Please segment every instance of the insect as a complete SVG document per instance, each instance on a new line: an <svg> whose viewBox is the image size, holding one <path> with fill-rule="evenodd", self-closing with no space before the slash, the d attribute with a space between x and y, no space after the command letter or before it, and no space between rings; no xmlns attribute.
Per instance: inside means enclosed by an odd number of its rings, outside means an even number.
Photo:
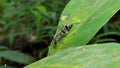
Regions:
<svg viewBox="0 0 120 68"><path fill-rule="evenodd" d="M62 40L62 38L64 38L68 33L73 26L73 23L69 23L71 24L68 24L62 27L58 33L53 37L53 43L56 45L58 41Z"/></svg>
<svg viewBox="0 0 120 68"><path fill-rule="evenodd" d="M73 24L80 24L79 20L78 23L71 23L67 24L61 28L59 32L53 37L53 41L52 41L54 44L55 45L60 41L66 36L73 26ZM89 18L85 21L83 22L87 22L92 19L90 18Z"/></svg>

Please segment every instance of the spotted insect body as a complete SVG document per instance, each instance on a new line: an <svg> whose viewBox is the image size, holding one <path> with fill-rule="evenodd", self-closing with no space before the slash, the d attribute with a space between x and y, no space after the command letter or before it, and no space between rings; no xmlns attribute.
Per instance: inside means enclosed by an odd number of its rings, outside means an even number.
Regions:
<svg viewBox="0 0 120 68"><path fill-rule="evenodd" d="M73 24L68 24L64 26L63 26L59 32L55 35L53 39L53 43L56 45L58 41L59 41L66 36L70 29L72 28Z"/></svg>

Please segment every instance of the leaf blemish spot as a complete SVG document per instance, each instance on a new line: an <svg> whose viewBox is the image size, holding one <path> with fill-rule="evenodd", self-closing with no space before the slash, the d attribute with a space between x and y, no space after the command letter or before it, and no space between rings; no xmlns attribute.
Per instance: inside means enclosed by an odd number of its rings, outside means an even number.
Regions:
<svg viewBox="0 0 120 68"><path fill-rule="evenodd" d="M84 52L86 52L86 49L84 48L81 50Z"/></svg>
<svg viewBox="0 0 120 68"><path fill-rule="evenodd" d="M67 15L64 15L60 17L60 21L63 21L69 18L70 14L65 14Z"/></svg>
<svg viewBox="0 0 120 68"><path fill-rule="evenodd" d="M116 51L114 54L113 52L113 56L116 57L117 55Z"/></svg>

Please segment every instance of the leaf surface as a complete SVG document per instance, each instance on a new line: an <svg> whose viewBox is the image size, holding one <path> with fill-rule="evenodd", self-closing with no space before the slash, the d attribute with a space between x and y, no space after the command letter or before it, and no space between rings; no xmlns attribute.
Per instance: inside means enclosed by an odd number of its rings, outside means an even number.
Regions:
<svg viewBox="0 0 120 68"><path fill-rule="evenodd" d="M49 53L47 54L51 55L61 50L66 48L79 46L87 44L94 36L100 29L100 28L106 24L109 20L120 8L120 0L71 0L65 8L61 16L58 27L61 27L62 29L63 27L61 26L65 26L67 24L73 24L73 27L69 30L71 31L68 31L67 35L64 36L66 37L63 37L58 41L56 45L53 43L52 42L49 48ZM59 34L60 30L59 28L58 29L56 32L56 34ZM79 23L80 24L75 24L75 23Z"/></svg>
<svg viewBox="0 0 120 68"><path fill-rule="evenodd" d="M29 64L35 61L35 59L34 58L30 56L25 54L18 51L6 50L5 51L1 51L0 54L0 58L2 58L12 61L24 64Z"/></svg>
<svg viewBox="0 0 120 68"><path fill-rule="evenodd" d="M119 68L120 66L120 62L119 64L120 58L120 44L116 43L107 43L103 44L95 44L87 46L80 46L72 48L70 48L63 50L60 52L48 57L38 61L32 64L25 67L23 68Z"/></svg>

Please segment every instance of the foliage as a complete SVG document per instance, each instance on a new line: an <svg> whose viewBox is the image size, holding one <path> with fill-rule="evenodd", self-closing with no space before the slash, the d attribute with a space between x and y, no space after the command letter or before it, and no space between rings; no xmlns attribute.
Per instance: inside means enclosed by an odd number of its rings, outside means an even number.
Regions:
<svg viewBox="0 0 120 68"><path fill-rule="evenodd" d="M43 59L32 64L25 67L23 68L118 68L120 67L119 63L120 64L119 62L120 58L119 47L120 49L120 44L116 43L107 43L105 44L95 44L87 46L82 46L69 48L62 51L58 53Z"/></svg>
<svg viewBox="0 0 120 68"><path fill-rule="evenodd" d="M58 23L56 23L58 19L55 18L59 16L57 13L60 7L59 5L62 5L62 1L51 2L53 3L53 5L47 4L52 1L46 0L48 1L42 0L43 1L29 0L30 1L24 0L19 1L15 0L10 0L10 1L5 3L5 4L0 5L2 8L1 7L1 13L2 15L0 17L0 24L2 29L0 31L1 35L0 33L1 39L8 38L9 36L9 42L12 44L14 37L18 35L25 35L23 34L30 36L30 40L35 41L35 40L37 41L41 41L43 38L48 37L52 37L55 29L56 29L55 26ZM56 8L54 6L54 10L53 7L55 2ZM3 7L4 10L2 10ZM33 38L34 36L34 40ZM48 3L45 3L46 2Z"/></svg>
<svg viewBox="0 0 120 68"><path fill-rule="evenodd" d="M95 1L93 3L93 0L87 1L88 0L84 1L73 0L75 1L70 1L69 3L64 10L61 17L65 16L65 15L69 14L69 17L62 21L60 21L58 26L69 24L73 23L73 26L67 35L63 38L62 39L63 42L59 41L58 42L56 45L52 43L49 49L49 55L51 55L63 49L76 46L84 45L88 43L100 29L101 28L105 25L108 21L120 8L120 1L111 1L113 0L106 1L108 0L101 2L101 0ZM58 34L60 30L58 29L59 30L55 33ZM75 8L74 8L75 6L80 6ZM71 12L72 9L73 9L75 10ZM110 39L108 40L115 41L111 39ZM80 23L76 25L75 23ZM111 7L109 6L114 5ZM104 13L103 11L104 9ZM105 41L104 39L103 41ZM89 6L90 5L92 6ZM81 9L83 10L80 10ZM55 46L57 47L54 47Z"/></svg>
<svg viewBox="0 0 120 68"><path fill-rule="evenodd" d="M62 10L66 4L69 0L0 0L0 43L6 43L1 45L0 46L0 68L21 68L25 65L31 63L36 60L40 59L46 56L48 50L48 46L50 43L51 38L52 38L57 27L56 26L60 15ZM117 11L115 10L113 11L109 9L113 8L117 8L118 6L119 1L117 0L113 2L110 4L112 0L108 1L108 0L101 1L101 0L94 1L94 0L87 1L83 0L78 1L80 0L72 0L71 1L71 4L76 4L73 6L71 5L72 8L67 8L70 9L66 11L67 7L65 9L60 19L59 26L60 28L67 23L77 23L82 22L79 24L73 24L73 27L65 38L62 39L62 41L58 42L57 47L53 47L53 51L60 47L59 51L65 46L65 48L69 48L72 42L78 42L77 47L79 45L83 45L83 43L87 44L87 42L89 42L88 44L98 43L107 42L120 42L119 37L120 39L120 18L120 12L116 13L113 17L112 16ZM95 50L99 49L97 45L96 45L94 49L94 46L87 46L87 48L91 49L89 54L94 53L93 49ZM59 54L59 53L52 56L50 57L54 57L49 62L51 63L55 58L55 61L58 57L62 58L60 55L63 51ZM80 41L76 40L74 38L68 41L69 37L73 37L74 34L77 38L81 35ZM46 58L34 63L36 64L34 65L39 66L41 63L41 61L48 61ZM94 26L96 31L86 28L87 26L92 27ZM111 54L116 58L117 54L117 53ZM101 28L102 25L103 27L97 34L97 31ZM90 40L95 34L96 32L96 36L91 40ZM109 20L109 22L104 26L103 25ZM107 49L105 51L112 51L112 47L111 50ZM70 54L66 50L64 52L68 53L66 55ZM60 32L59 31L59 27L57 31L56 33ZM107 45L109 44L98 44L101 45ZM102 7L104 6L109 5L105 8ZM87 50L83 48L83 52ZM51 47L49 54L51 52L52 46ZM76 56L80 55L82 54L76 54ZM29 59L24 58L24 57L28 57ZM73 62L74 58L71 57ZM93 21L94 24L90 24ZM98 24L98 27L94 25ZM112 43L110 45L114 47ZM103 46L99 46L103 48L105 47ZM70 58L66 60L70 61ZM100 55L98 58L101 59ZM66 14L69 12L71 14ZM81 20L76 20L79 18ZM77 45L73 43L73 45L75 45L76 46ZM75 2L77 3L73 2L72 1L77 1ZM100 21L101 22L103 23L101 25ZM77 31L79 32L77 34L76 30ZM113 44L116 45L120 45L118 44ZM104 54L108 55L107 54L108 52ZM106 14L108 13L108 17ZM85 57L83 55L83 57L81 59ZM85 56L86 58L89 56ZM94 3L91 5L89 4ZM78 47L80 48L84 47L82 46L83 47ZM55 63L59 62L57 61L58 62L53 62ZM111 14L109 14L110 11ZM111 20L108 19L110 19L111 16ZM88 33L91 32L91 34ZM67 44L70 43L70 45ZM77 10L72 10L75 9ZM95 19L98 18L100 19ZM79 31L77 30L80 29ZM107 47L110 48L109 46ZM75 51L70 51L73 52ZM57 57L55 56L58 55ZM119 58L118 56L117 59Z"/></svg>
<svg viewBox="0 0 120 68"><path fill-rule="evenodd" d="M57 37L61 37L56 44L52 43L54 42L54 39L50 46L49 55L51 55L47 57L32 64L25 67L23 68L35 68L33 67L40 68L69 68L91 68L118 68L120 67L119 62L120 61L119 54L119 48L120 44L116 43L97 44L95 44L87 46L81 46L87 44L98 31L101 27L105 25L108 21L120 8L120 1L106 0L101 2L101 0L93 1L95 0L75 0L71 0L64 10L61 16L60 21L58 26L63 26L62 28L66 28L68 27L63 27L68 24L74 23L78 23L80 24L76 25L73 24L73 26L70 30L68 34L62 37L61 36L62 34ZM119 36L120 34L119 32L115 32L107 32L103 34L99 34L94 38L98 40L102 38L99 37L102 37L106 35L115 34ZM107 39L105 40L105 39L102 41L110 40L110 41L114 41L114 39L109 39L109 38ZM57 35L60 31L59 28L56 32ZM75 8L74 8L75 6L80 6ZM64 41L63 43L60 41ZM66 31L62 32L65 33L65 32ZM106 26L103 28L104 29ZM80 47L75 47L78 46ZM112 4L112 8L111 6ZM97 41L96 43L98 43ZM80 10L81 9L83 10ZM72 10L74 11L71 11ZM73 35L75 36L72 36Z"/></svg>
<svg viewBox="0 0 120 68"><path fill-rule="evenodd" d="M22 53L18 51L7 50L5 51L1 51L0 54L0 58L2 58L16 62L24 64L29 64L35 61L36 60L32 57L28 55Z"/></svg>
<svg viewBox="0 0 120 68"><path fill-rule="evenodd" d="M16 66L20 67L30 63L36 60L37 59L35 55L29 52L27 54L25 53L27 52L23 53L24 52L23 47L26 51L27 50L27 48L32 48L27 51L31 51L32 50L34 54L37 50L31 45L23 46L27 44L25 43L32 44L37 42L41 42L47 39L47 42L42 42L48 45L47 43L48 43L54 34L54 33L56 29L57 22L59 18L61 12L64 6L69 0L49 0L0 0L0 44L4 43L3 42L7 45L0 45L0 67L3 67L5 63L8 67L9 68L9 65ZM41 59L42 57L44 52L45 54L47 50L47 48L44 49L41 49L39 53L39 51L37 52L39 55ZM29 56L31 55L34 56L34 57ZM27 59L24 57L28 57ZM15 64L17 63L18 65ZM29 53L30 55L28 55ZM18 56L20 57L17 57ZM8 61L10 62L7 62Z"/></svg>

